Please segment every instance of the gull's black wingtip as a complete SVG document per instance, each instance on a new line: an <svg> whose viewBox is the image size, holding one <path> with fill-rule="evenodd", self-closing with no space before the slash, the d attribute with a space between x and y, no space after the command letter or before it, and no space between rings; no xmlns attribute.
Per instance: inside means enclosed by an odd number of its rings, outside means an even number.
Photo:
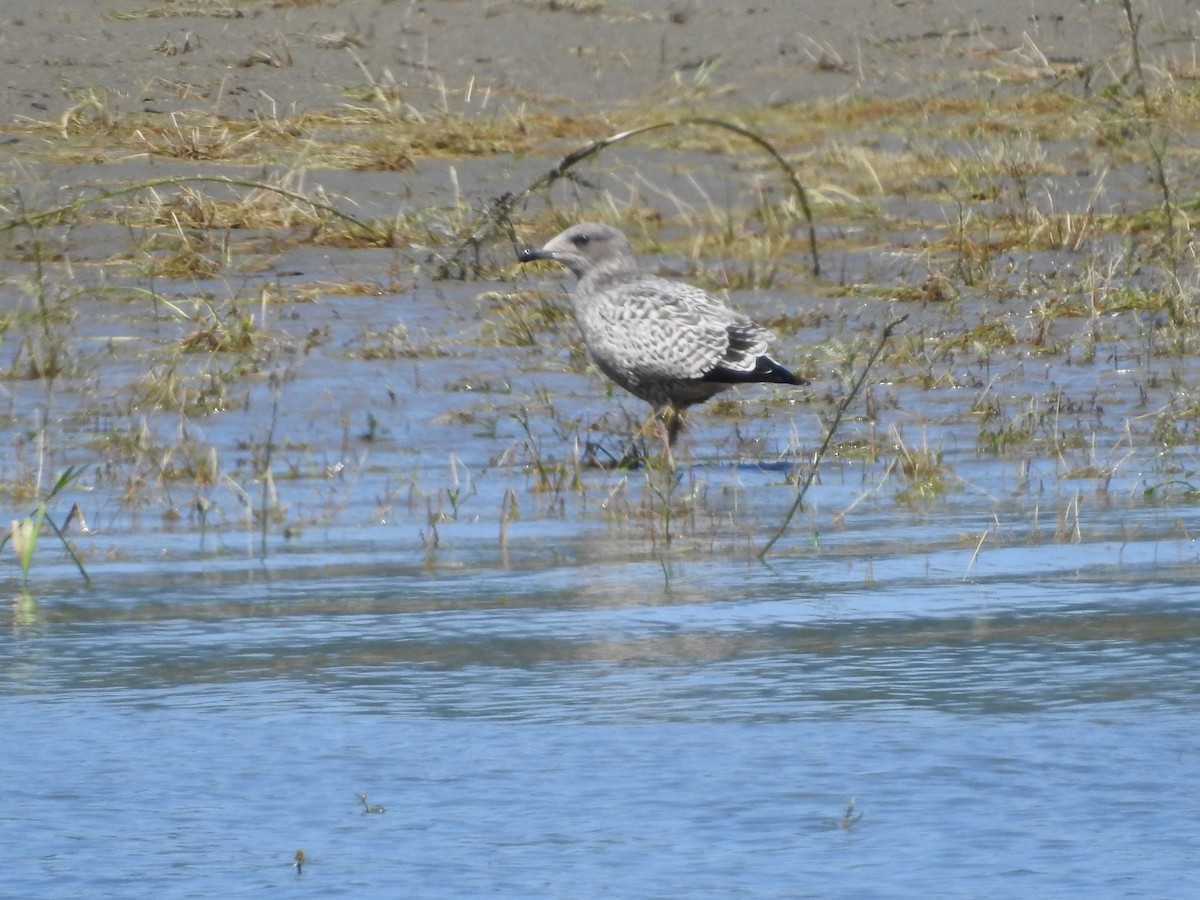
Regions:
<svg viewBox="0 0 1200 900"><path fill-rule="evenodd" d="M810 384L809 380L796 375L785 367L766 356L757 357L755 368L750 371L740 371L718 366L704 376L702 380L716 383L733 384L758 383L772 383L799 386Z"/></svg>

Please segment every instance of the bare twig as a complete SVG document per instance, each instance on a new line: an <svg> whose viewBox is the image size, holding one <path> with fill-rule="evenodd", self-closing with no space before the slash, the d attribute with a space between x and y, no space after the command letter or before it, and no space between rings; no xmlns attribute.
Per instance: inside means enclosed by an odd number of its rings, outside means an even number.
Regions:
<svg viewBox="0 0 1200 900"><path fill-rule="evenodd" d="M515 252L520 249L511 218L512 211L530 195L550 187L560 179L573 177L570 171L577 165L617 143L657 130L697 126L724 129L750 141L768 153L784 172L795 193L807 224L813 275L821 274L815 225L807 194L795 170L766 138L744 126L721 119L702 117L694 117L654 123L599 139L564 156L554 168L539 177L517 194L509 193L497 198L479 218L475 225L453 254L441 264L440 273L444 277L466 277L468 270L465 260L469 252L477 257L480 247L502 232L512 241Z"/></svg>
<svg viewBox="0 0 1200 900"><path fill-rule="evenodd" d="M822 443L814 455L811 464L792 504L780 525L757 554L759 559L764 559L778 540L783 536L795 515L802 507L804 498L818 471L820 463L827 451L847 411L865 384L873 366L896 329L908 318L907 314L888 323L885 327L879 339L862 370L852 383L850 389L839 404Z"/></svg>
<svg viewBox="0 0 1200 900"><path fill-rule="evenodd" d="M1131 0L1121 0L1129 30L1131 60L1136 81L1135 91L1142 103L1143 119L1139 127L1142 132L1154 163L1153 170L1154 180L1162 195L1168 256L1174 272L1178 269L1178 261L1175 219L1175 204L1166 171L1166 137L1162 138L1162 148L1155 145L1152 130L1154 112L1142 62L1140 44L1140 17L1134 13Z"/></svg>
<svg viewBox="0 0 1200 900"><path fill-rule="evenodd" d="M1139 39L1140 17L1135 14L1132 8L1131 0L1122 0L1122 4L1126 17L1130 33L1132 63L1137 82L1136 91L1142 100L1146 113L1149 114L1149 98L1142 64Z"/></svg>

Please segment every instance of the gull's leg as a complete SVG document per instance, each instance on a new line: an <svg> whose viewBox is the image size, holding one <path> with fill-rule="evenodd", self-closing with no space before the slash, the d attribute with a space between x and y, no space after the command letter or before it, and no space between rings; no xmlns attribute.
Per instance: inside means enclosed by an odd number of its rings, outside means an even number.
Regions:
<svg viewBox="0 0 1200 900"><path fill-rule="evenodd" d="M663 457L669 470L673 471L676 467L672 450L673 446L685 423L685 414L683 409L669 404L660 409L656 418L660 421L663 429Z"/></svg>

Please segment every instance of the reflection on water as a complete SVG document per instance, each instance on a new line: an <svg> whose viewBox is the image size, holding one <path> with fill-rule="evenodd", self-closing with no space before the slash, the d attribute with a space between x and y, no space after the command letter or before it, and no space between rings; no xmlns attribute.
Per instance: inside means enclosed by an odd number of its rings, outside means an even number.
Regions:
<svg viewBox="0 0 1200 900"><path fill-rule="evenodd" d="M574 591L532 571L494 573L491 581L424 573L332 571L328 588L282 571L128 587L117 595L77 591L49 603L33 624L13 626L3 642L3 841L12 896L237 896L266 892L438 896L709 896L1115 894L1163 896L1191 879L1200 845L1190 813L1200 799L1195 733L1200 606L1183 577L1038 577L965 583L958 579L812 587L799 562L772 568L680 563L668 588L653 564L629 565ZM859 821L842 823L852 798Z"/></svg>

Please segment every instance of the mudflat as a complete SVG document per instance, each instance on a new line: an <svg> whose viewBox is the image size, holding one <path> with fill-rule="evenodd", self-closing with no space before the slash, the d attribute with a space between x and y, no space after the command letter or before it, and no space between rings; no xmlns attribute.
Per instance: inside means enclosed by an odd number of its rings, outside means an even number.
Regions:
<svg viewBox="0 0 1200 900"><path fill-rule="evenodd" d="M703 103L730 109L860 95L924 97L934 90L952 92L1034 90L1058 79L1084 79L1106 72L1124 75L1132 65L1127 20L1120 4L1053 0L1043 3L852 0L835 4L807 0L607 2L603 0L345 0L338 2L199 0L64 0L53 4L13 2L0 13L0 59L3 63L0 122L13 126L29 119L55 121L90 92L102 92L114 111L150 114L200 110L231 118L306 113L345 105L371 80L386 84L417 112L447 107L489 116L516 105L551 105L590 112L653 103ZM1142 30L1153 41L1162 41L1196 18L1190 4L1170 1L1136 6ZM1172 40L1172 55L1184 64L1191 59L1189 45Z"/></svg>

